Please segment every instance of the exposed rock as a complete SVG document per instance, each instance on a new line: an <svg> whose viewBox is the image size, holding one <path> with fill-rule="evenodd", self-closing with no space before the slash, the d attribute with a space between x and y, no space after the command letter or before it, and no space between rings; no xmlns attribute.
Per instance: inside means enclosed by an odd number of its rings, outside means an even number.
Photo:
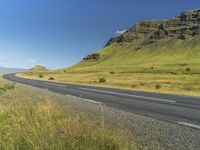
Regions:
<svg viewBox="0 0 200 150"><path fill-rule="evenodd" d="M135 50L136 51L140 50L142 47L136 47Z"/></svg>
<svg viewBox="0 0 200 150"><path fill-rule="evenodd" d="M149 40L145 40L141 45L142 46L148 45L154 43L156 41L153 39L147 39Z"/></svg>
<svg viewBox="0 0 200 150"><path fill-rule="evenodd" d="M147 45L151 44L157 41L158 40L165 38L173 37L184 40L191 36L195 36L200 34L200 8L199 10L195 10L182 13L179 15L171 19L165 20L142 21L138 23L123 34L117 37L112 38L106 45L107 46L112 45L110 44L116 43L120 44L133 42L137 39L141 37L143 37L144 41L141 45L145 46L144 43ZM153 42L147 42L151 40L155 41Z"/></svg>
<svg viewBox="0 0 200 150"><path fill-rule="evenodd" d="M184 40L186 39L186 35L185 34L181 34L178 38Z"/></svg>
<svg viewBox="0 0 200 150"><path fill-rule="evenodd" d="M154 38L152 39L160 39L165 37L165 33L167 33L163 30L160 29L154 32Z"/></svg>
<svg viewBox="0 0 200 150"><path fill-rule="evenodd" d="M159 25L158 29L161 30L165 30L165 26L163 22L162 24Z"/></svg>
<svg viewBox="0 0 200 150"><path fill-rule="evenodd" d="M123 39L123 37L121 36L117 37L115 37L110 39L106 45L107 46L111 45L113 43L121 43Z"/></svg>
<svg viewBox="0 0 200 150"><path fill-rule="evenodd" d="M100 54L96 53L92 53L94 54L88 55L84 58L82 59L85 61L91 60L95 60L95 61L99 59L100 59Z"/></svg>

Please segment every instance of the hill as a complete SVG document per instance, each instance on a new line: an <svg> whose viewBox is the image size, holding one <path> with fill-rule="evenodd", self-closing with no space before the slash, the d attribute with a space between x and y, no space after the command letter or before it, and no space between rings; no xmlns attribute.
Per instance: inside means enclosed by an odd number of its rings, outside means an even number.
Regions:
<svg viewBox="0 0 200 150"><path fill-rule="evenodd" d="M200 9L182 13L174 18L165 20L159 20L141 21L132 27L123 34L112 38L108 41L104 48L94 53L87 56L79 63L69 68L53 71L43 72L44 78L42 79L48 79L52 77L57 81L64 82L69 82L87 84L91 84L101 86L108 86L120 88L125 88L137 90L141 90L191 95L199 95L200 91L200 58ZM21 74L21 75L33 78L38 78L38 73L37 71L31 74Z"/></svg>
<svg viewBox="0 0 200 150"><path fill-rule="evenodd" d="M36 66L35 67L28 70L26 71L29 72L39 72L48 71L48 69L47 68L43 66L38 65Z"/></svg>
<svg viewBox="0 0 200 150"><path fill-rule="evenodd" d="M121 68L126 69L137 72L139 71L152 72L152 67L156 71L162 70L169 71L184 71L186 66L191 66L193 71L199 72L200 54L200 10L195 10L193 11L185 12L171 19L165 20L142 21L138 23L121 35L110 39L105 48L95 53L84 58L82 62L72 67L74 69L81 69L81 70L90 68L96 70L97 67L102 69L106 69L108 70L113 67L117 69Z"/></svg>

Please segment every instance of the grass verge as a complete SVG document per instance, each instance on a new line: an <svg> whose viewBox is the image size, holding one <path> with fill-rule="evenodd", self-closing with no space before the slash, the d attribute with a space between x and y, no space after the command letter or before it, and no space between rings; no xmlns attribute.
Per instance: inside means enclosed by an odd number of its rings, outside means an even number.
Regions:
<svg viewBox="0 0 200 150"><path fill-rule="evenodd" d="M137 73L125 72L115 71L114 75L109 72L104 71L98 72L79 72L81 71L63 73L61 72L55 72L51 71L53 72L43 72L43 78L39 78L38 73L36 72L31 74L26 72L17 74L17 76L21 77L41 80L45 80L50 81L48 80L50 77L54 77L54 81L58 82L69 83L74 83L98 86L110 87L117 88L133 90L153 92L164 93L195 96L200 96L200 78L199 74L181 73L176 74L172 73Z"/></svg>

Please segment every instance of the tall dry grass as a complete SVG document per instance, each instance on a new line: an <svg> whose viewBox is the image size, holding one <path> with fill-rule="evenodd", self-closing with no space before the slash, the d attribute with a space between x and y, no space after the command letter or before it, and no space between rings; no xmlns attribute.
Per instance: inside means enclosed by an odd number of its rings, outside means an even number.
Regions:
<svg viewBox="0 0 200 150"><path fill-rule="evenodd" d="M13 88L9 88L0 94L0 150L13 150L17 149L24 150L32 149L43 150L55 150L59 149L80 150L107 150L136 149L144 149L135 144L126 137L126 133L122 130L115 129L111 130L105 127L104 116L99 119L92 119L84 113L73 110L73 107L70 107L70 102L64 104L54 100L48 95L48 91L42 92L34 92L25 88L13 86ZM103 105L102 108L102 114L103 112Z"/></svg>

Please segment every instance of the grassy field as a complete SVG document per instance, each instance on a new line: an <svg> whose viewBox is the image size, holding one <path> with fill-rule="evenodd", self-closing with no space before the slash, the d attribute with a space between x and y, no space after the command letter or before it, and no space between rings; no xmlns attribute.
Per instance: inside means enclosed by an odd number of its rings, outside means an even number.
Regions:
<svg viewBox="0 0 200 150"><path fill-rule="evenodd" d="M49 96L47 92L43 91L37 92L25 87L9 83L1 78L0 91L0 149L10 150L13 149L25 149L23 150L32 149L59 149L82 150L99 150L138 149L145 149L134 144L132 140L128 138L126 130L118 129L112 129L102 126L102 116L98 117L91 117L84 112L79 111L75 109L71 106L69 102L62 102L58 100L54 97Z"/></svg>
<svg viewBox="0 0 200 150"><path fill-rule="evenodd" d="M200 96L200 45L198 41L200 41L200 35L183 40L172 38L166 38L146 46L139 50L135 50L136 47L141 44L142 41L138 40L128 44L113 44L95 53L100 53L101 57L99 60L93 60L83 61L69 68L51 71L47 70L37 69L30 70L17 75L21 76L36 79L57 81L60 82L87 84L98 86L106 86L118 88L156 92L170 93L179 94ZM101 77L104 81L100 81Z"/></svg>

